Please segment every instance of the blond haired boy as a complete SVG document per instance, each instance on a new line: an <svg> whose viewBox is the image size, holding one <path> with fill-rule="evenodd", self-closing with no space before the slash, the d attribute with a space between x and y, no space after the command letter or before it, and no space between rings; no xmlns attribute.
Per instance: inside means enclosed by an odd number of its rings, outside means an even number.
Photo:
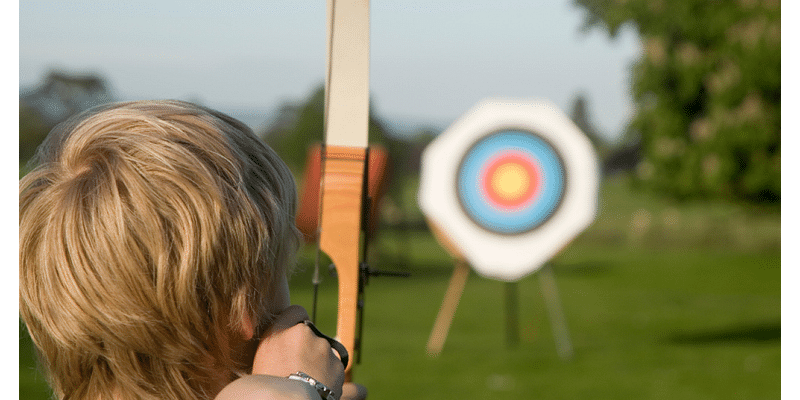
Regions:
<svg viewBox="0 0 800 400"><path fill-rule="evenodd" d="M300 239L294 224L296 193L293 179L286 165L241 122L215 111L180 101L144 101L114 104L86 112L54 128L36 153L35 168L20 181L20 313L38 350L48 379L57 399L237 399L296 398L317 399L324 393L302 380L286 378L300 370L323 385L337 398L365 398L364 387L344 383L343 366L327 341L299 322L309 319L302 307L290 306L287 279Z"/></svg>

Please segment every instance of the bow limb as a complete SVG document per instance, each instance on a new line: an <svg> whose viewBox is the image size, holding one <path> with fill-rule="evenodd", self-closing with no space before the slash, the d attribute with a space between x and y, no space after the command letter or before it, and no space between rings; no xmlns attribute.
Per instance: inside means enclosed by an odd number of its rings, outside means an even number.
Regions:
<svg viewBox="0 0 800 400"><path fill-rule="evenodd" d="M361 283L359 256L367 149L369 110L369 0L328 0L328 67L326 77L325 122L325 147L323 153L319 246L331 259L337 270L339 288L337 326L337 337L345 346L353 359L357 358L359 347L357 332ZM346 367L346 380L350 380L352 376L352 363Z"/></svg>

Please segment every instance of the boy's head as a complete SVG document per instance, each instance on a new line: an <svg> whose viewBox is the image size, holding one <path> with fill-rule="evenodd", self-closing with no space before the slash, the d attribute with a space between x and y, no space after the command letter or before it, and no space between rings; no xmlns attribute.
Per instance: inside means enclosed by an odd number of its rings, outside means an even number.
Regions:
<svg viewBox="0 0 800 400"><path fill-rule="evenodd" d="M283 281L300 240L294 222L296 195L293 179L286 165L242 123L220 113L181 101L121 103L92 110L56 127L38 149L35 168L20 181L20 311L39 350L57 397L79 398L190 398L214 394L210 382L228 379L215 374L247 367L236 365L238 347L251 320L257 325L268 324L276 285Z"/></svg>

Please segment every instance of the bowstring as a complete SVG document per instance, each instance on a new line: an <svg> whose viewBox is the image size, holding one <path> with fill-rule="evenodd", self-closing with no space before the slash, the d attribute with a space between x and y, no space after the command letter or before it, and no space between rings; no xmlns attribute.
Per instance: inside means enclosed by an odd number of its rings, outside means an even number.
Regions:
<svg viewBox="0 0 800 400"><path fill-rule="evenodd" d="M312 277L313 296L312 301L312 322L316 324L316 319L318 296L318 292L321 281L320 271L320 257L321 249L320 244L322 216L322 209L325 175L324 177L325 165L325 147L324 142L327 132L323 132L323 144L320 151L320 185L318 203L318 208L316 240L316 251L314 269ZM331 0L329 7L328 18L328 34L327 57L328 55L326 74L324 99L323 120L323 129L326 130L328 120L330 96L330 81L332 70L332 48L336 5L336 0Z"/></svg>

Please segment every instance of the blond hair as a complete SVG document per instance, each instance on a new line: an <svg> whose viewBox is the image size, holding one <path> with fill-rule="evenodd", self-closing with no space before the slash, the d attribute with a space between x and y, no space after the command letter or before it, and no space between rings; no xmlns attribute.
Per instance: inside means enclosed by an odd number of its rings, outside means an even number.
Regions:
<svg viewBox="0 0 800 400"><path fill-rule="evenodd" d="M300 239L294 224L296 194L293 178L285 164L242 123L223 114L187 103L172 101L118 103L88 112L55 128L40 147L34 160L38 165L20 181L20 312L38 349L55 395L62 399L138 398L179 399L206 398L215 395L209 385L221 371L244 372L231 358L231 332L242 332L244 320L269 323L270 288L292 262Z"/></svg>

